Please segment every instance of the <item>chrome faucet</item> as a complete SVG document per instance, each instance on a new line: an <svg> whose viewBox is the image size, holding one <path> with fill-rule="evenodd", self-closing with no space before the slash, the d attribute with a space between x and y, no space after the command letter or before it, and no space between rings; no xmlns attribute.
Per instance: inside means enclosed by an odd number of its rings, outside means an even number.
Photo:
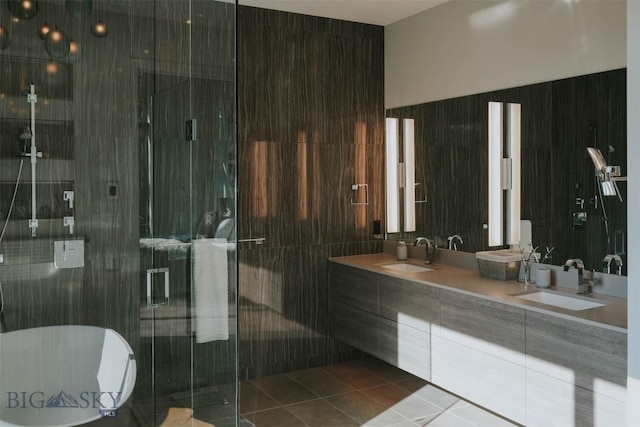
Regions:
<svg viewBox="0 0 640 427"><path fill-rule="evenodd" d="M603 265L606 269L606 273L611 273L611 262L614 261L616 265L617 269L616 275L621 275L622 273L622 268L623 264L622 260L620 256L616 254L610 254L605 256L603 260Z"/></svg>
<svg viewBox="0 0 640 427"><path fill-rule="evenodd" d="M426 246L426 257L425 264L430 264L434 261L437 246L434 240L423 237L418 237L414 242L414 246Z"/></svg>
<svg viewBox="0 0 640 427"><path fill-rule="evenodd" d="M448 240L448 249L458 251L457 246L454 240L458 240L461 245L463 244L463 240L462 237L457 234L454 235L450 236L449 236L447 240Z"/></svg>
<svg viewBox="0 0 640 427"><path fill-rule="evenodd" d="M578 269L578 290L577 294L582 295L588 295L592 293L593 289L593 278L591 280L583 276L584 267L584 263L581 259L575 258L577 259L569 259L565 262L564 267L564 271L568 271L573 266Z"/></svg>

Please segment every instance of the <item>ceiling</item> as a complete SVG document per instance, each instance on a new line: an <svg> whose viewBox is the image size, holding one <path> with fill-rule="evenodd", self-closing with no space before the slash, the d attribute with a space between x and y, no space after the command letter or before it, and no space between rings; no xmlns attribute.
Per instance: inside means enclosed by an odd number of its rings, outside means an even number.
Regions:
<svg viewBox="0 0 640 427"><path fill-rule="evenodd" d="M237 2L241 5L292 12L302 14L371 24L385 26L443 3L448 0L241 0Z"/></svg>

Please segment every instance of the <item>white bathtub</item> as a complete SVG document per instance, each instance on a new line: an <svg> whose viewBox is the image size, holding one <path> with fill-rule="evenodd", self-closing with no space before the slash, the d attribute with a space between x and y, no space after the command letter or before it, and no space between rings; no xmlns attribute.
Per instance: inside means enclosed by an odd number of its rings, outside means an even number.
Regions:
<svg viewBox="0 0 640 427"><path fill-rule="evenodd" d="M88 326L54 326L22 330L0 334L0 427L27 426L59 427L80 425L107 416L117 416L117 410L130 396L134 388L136 375L136 364L132 349L123 337L113 330Z"/></svg>

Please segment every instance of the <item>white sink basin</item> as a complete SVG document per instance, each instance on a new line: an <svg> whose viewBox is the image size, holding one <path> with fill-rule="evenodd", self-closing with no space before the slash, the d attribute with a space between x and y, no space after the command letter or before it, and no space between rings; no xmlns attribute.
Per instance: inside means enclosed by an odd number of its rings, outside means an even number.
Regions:
<svg viewBox="0 0 640 427"><path fill-rule="evenodd" d="M400 272L411 273L416 273L434 271L434 268L425 267L407 263L397 263L393 264L383 264L379 266Z"/></svg>
<svg viewBox="0 0 640 427"><path fill-rule="evenodd" d="M514 294L516 297L527 300L553 306L575 311L585 310L604 306L606 303L601 302L594 300L590 300L583 298L574 297L550 291L535 291L530 293L518 294Z"/></svg>

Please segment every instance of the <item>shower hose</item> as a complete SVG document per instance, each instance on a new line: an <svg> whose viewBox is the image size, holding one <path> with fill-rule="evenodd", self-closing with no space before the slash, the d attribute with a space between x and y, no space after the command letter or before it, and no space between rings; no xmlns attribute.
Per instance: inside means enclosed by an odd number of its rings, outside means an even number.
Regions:
<svg viewBox="0 0 640 427"><path fill-rule="evenodd" d="M19 183L24 162L24 158L22 158L20 164L12 197L10 205L5 219L4 224L0 233L0 243L2 243L9 221L15 202L16 197ZM0 333L5 332L6 330L6 326L4 314L5 305L4 298L4 291L3 291L1 279L0 280Z"/></svg>

